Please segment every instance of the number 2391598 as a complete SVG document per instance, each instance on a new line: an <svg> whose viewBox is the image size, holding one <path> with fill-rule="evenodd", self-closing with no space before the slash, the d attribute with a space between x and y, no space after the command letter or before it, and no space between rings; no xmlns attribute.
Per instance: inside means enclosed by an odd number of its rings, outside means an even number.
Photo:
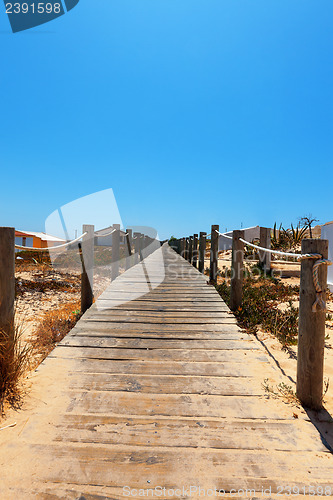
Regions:
<svg viewBox="0 0 333 500"><path fill-rule="evenodd" d="M6 6L6 13L9 14L22 14L20 13L27 14L27 13L34 14L45 14L43 13L50 14L52 13L57 14L61 14L61 4L59 3L51 4L53 3L45 3L41 2L35 3L34 2L30 3L24 2L26 3L6 3L5 8Z"/></svg>

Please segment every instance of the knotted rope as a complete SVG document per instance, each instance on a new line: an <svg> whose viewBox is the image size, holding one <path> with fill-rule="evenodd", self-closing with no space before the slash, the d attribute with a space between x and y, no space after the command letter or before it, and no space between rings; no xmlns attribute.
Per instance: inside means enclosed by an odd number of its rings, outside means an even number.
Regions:
<svg viewBox="0 0 333 500"><path fill-rule="evenodd" d="M328 260L324 259L321 258L322 256L321 255L320 259L316 261L313 267L313 283L316 291L317 297L315 302L312 307L312 312L316 312L322 310L320 311L326 312L326 304L323 298L323 291L320 285L319 280L318 274L319 268L322 265L328 265L326 266L332 265L332 262Z"/></svg>

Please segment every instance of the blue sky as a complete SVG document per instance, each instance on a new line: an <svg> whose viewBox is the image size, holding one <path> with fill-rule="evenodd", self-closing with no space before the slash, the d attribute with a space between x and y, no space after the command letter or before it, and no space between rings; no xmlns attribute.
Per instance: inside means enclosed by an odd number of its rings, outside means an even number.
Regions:
<svg viewBox="0 0 333 500"><path fill-rule="evenodd" d="M287 226L309 211L324 222L332 219L333 88L332 1L326 0L80 0L78 6L64 16L32 30L12 35L4 7L0 4L0 86L1 90L0 157L1 179L0 224L31 230L43 230L46 217L59 207L77 198L112 187L125 225L155 226L161 237L190 235L217 223L222 229L253 225L269 226L281 221Z"/></svg>

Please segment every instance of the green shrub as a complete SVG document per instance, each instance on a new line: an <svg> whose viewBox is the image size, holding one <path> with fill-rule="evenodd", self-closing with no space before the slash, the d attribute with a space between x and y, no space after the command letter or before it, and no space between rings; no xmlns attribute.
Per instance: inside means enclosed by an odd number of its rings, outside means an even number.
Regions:
<svg viewBox="0 0 333 500"><path fill-rule="evenodd" d="M256 334L260 325L265 330L273 334L285 345L297 344L298 326L298 309L293 306L291 300L294 295L299 292L299 287L295 286L287 286L274 279L267 278L260 276L259 278L247 277L244 279L243 292L243 300L241 305L235 314L240 326L245 329L249 333ZM224 282L216 287L218 292L228 305L230 302L230 288L225 280ZM282 302L289 302L287 309L283 311L278 308L278 304Z"/></svg>

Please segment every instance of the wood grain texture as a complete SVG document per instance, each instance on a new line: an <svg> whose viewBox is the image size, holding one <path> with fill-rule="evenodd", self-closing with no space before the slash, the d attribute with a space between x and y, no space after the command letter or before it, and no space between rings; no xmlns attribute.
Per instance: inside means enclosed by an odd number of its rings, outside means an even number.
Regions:
<svg viewBox="0 0 333 500"><path fill-rule="evenodd" d="M94 259L94 225L83 225L82 232L83 234L86 233L82 240L82 262L81 285L81 311L84 313L90 308L93 303L93 281Z"/></svg>
<svg viewBox="0 0 333 500"><path fill-rule="evenodd" d="M316 261L315 259L304 259L301 263L300 297L299 316L298 350L297 369L297 395L304 405L313 409L318 410L322 407L323 391L324 365L325 329L325 321L326 315L325 311L312 312L312 307L315 302L317 297L315 288L313 282L313 267ZM302 253L310 253L321 254L324 259L328 258L328 240L304 239L302 242ZM318 276L321 289L324 290L322 299L326 300L327 277L327 266L320 266Z"/></svg>
<svg viewBox="0 0 333 500"><path fill-rule="evenodd" d="M250 488L255 490L248 498L262 498L262 487L272 491L263 498L282 498L276 495L278 485L330 487L333 475L332 457L326 444L303 410L267 396L262 383L266 377L280 377L280 372L257 339L242 332L214 288L206 284L206 278L166 245L162 246L165 268L165 281L150 292L116 306L115 301L122 293L128 298L128 288L144 290L143 275L134 268L131 276L117 278L113 284L83 316L76 326L40 366L34 377L42 388L31 400L21 418L16 416L17 426L0 434L1 498L74 499L124 499L124 487L146 490L159 486L167 488L185 488L183 495L169 494L167 498L200 498L198 493L185 491L190 485L227 491L221 498L245 498L231 493L231 489ZM158 268L153 254L148 257L153 265L150 277L157 282ZM143 498L138 492L130 498Z"/></svg>
<svg viewBox="0 0 333 500"><path fill-rule="evenodd" d="M0 230L0 329L11 336L13 335L14 315L15 287L15 229L8 227L1 227ZM0 334L0 342L1 340L1 332Z"/></svg>
<svg viewBox="0 0 333 500"><path fill-rule="evenodd" d="M232 251L232 270L231 279L230 302L230 307L232 311L236 311L242 304L243 292L244 264L244 243L240 242L240 238L244 239L244 230L233 230Z"/></svg>

